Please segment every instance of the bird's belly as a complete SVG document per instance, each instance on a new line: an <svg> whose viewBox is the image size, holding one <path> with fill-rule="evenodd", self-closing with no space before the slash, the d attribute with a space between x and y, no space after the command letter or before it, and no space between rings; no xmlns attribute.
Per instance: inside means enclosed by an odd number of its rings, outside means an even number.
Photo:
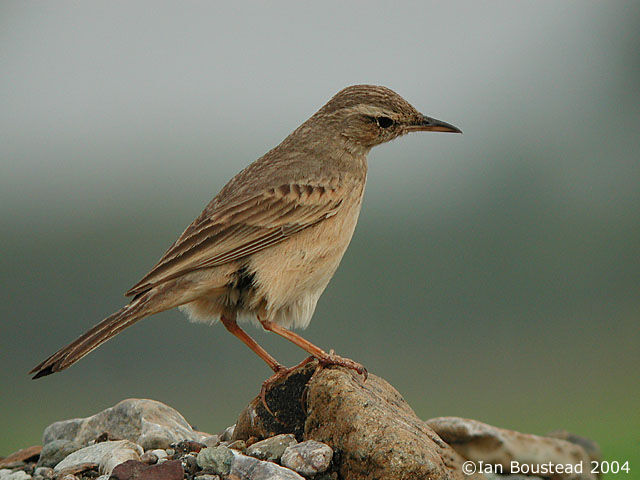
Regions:
<svg viewBox="0 0 640 480"><path fill-rule="evenodd" d="M311 320L317 301L335 272L348 246L354 231L360 208L359 200L348 210L342 211L330 218L297 234L288 240L254 255L250 264L250 269L254 274L254 285L251 304L262 304L266 315L270 320L287 327L296 327L305 328Z"/></svg>

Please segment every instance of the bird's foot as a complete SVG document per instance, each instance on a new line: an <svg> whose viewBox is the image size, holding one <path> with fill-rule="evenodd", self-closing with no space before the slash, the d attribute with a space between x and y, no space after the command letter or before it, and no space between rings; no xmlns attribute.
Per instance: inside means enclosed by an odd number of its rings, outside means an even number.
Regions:
<svg viewBox="0 0 640 480"><path fill-rule="evenodd" d="M285 377L290 373L295 370L302 367L316 358L311 356L310 356L298 364L292 367L286 367L283 365L278 365L278 369L273 375L263 382L260 393L260 399L262 403L265 408L271 415L275 417L275 414L271 410L268 405L266 401L266 393L272 386L275 383L279 380Z"/></svg>
<svg viewBox="0 0 640 480"><path fill-rule="evenodd" d="M272 416L276 416L269 407L266 401L266 394L274 384L294 371L315 360L318 360L318 365L313 374L314 375L323 369L328 366L335 365L344 367L353 370L364 377L365 382L368 376L368 370L361 364L350 359L336 355L332 349L329 353L323 352L322 355L308 357L299 364L292 367L286 367L278 364L277 369L273 375L263 382L259 396L262 404L265 408Z"/></svg>
<svg viewBox="0 0 640 480"><path fill-rule="evenodd" d="M363 375L365 382L368 377L368 371L363 365L348 358L345 358L335 354L333 350L329 350L331 351L323 356L316 357L319 363L318 369L317 371L328 366L332 365L336 365L344 367L355 371L359 374Z"/></svg>

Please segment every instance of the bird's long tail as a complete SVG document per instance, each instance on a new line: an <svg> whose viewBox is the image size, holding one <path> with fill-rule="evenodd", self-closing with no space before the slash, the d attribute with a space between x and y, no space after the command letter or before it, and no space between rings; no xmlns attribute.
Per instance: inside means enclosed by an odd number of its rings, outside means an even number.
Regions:
<svg viewBox="0 0 640 480"><path fill-rule="evenodd" d="M155 295L153 290L140 296L124 307L99 323L68 345L59 350L30 371L34 379L54 373L65 369L72 365L89 353L124 329L130 326L139 320L151 314L164 309L153 309L149 308Z"/></svg>

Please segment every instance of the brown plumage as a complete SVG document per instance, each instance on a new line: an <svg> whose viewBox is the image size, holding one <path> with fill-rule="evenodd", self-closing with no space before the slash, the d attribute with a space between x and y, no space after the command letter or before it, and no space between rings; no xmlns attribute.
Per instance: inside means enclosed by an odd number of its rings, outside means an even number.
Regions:
<svg viewBox="0 0 640 480"><path fill-rule="evenodd" d="M142 318L175 307L183 308L193 320L211 322L221 320L225 327L250 347L279 375L286 370L237 325L237 319L249 319L299 345L323 364L340 364L363 372L363 367L355 362L325 352L287 328L308 326L319 297L333 275L351 239L359 213L367 175L366 155L372 147L413 131L461 132L456 127L422 115L399 95L384 86L357 85L345 88L276 147L235 176L218 194L162 257L149 273L125 294L134 298L129 304L103 321L35 367L31 372L36 378L65 369L113 336Z"/></svg>

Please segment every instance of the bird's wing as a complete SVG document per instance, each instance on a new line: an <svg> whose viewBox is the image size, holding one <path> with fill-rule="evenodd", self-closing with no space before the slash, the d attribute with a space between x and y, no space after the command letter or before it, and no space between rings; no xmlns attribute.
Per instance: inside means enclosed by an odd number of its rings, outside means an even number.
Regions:
<svg viewBox="0 0 640 480"><path fill-rule="evenodd" d="M239 202L205 211L190 225L148 274L139 282L126 292L127 296L140 294L161 283L198 269L216 266L242 258L278 243L293 235L334 215L341 206L341 189L303 184L289 184L266 190L256 195Z"/></svg>

